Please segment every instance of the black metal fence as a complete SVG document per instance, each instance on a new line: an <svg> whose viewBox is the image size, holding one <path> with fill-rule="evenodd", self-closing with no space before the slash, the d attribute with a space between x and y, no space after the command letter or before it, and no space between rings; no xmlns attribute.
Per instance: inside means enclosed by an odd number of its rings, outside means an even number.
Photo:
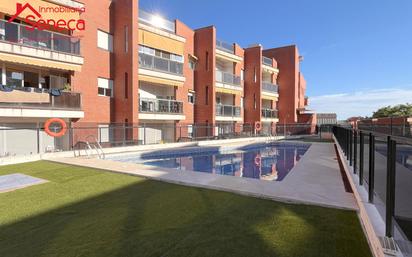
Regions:
<svg viewBox="0 0 412 257"><path fill-rule="evenodd" d="M412 138L412 117L387 117L389 118L368 119L364 119L359 121L357 125L359 130L375 132L395 136Z"/></svg>
<svg viewBox="0 0 412 257"><path fill-rule="evenodd" d="M224 123L212 124L188 124L162 123L157 123L123 124L115 123L108 124L86 123L74 123L69 125L64 136L60 137L52 137L47 134L42 124L29 124L15 125L0 124L0 158L3 157L36 154L50 152L57 152L74 150L84 147L85 141L95 140L100 143L103 148L126 146L158 144L167 143L223 139L256 137L263 136L289 136L314 134L316 130L311 124L282 124L262 123L261 129L256 129L255 124ZM58 131L60 128L56 126L55 130Z"/></svg>
<svg viewBox="0 0 412 257"><path fill-rule="evenodd" d="M399 137L367 130L347 128L336 126L333 129L334 136L341 147L346 157L349 164L359 179L359 184L367 190L369 202L374 204L385 222L385 233L387 237L393 237L395 240L405 242L409 245L412 237L412 140L404 137Z"/></svg>

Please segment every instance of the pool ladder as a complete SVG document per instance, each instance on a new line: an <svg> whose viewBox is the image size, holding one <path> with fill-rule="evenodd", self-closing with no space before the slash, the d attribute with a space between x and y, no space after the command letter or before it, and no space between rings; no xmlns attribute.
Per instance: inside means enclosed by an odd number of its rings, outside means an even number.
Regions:
<svg viewBox="0 0 412 257"><path fill-rule="evenodd" d="M87 157L90 158L94 156L96 156L100 159L105 159L105 154L101 145L95 137L94 135L90 135L88 136L87 136L85 141L84 142L82 141L78 143L86 145L85 146L84 150ZM81 155L81 148L80 150L79 148L77 153L75 148L74 153L75 157L80 157Z"/></svg>

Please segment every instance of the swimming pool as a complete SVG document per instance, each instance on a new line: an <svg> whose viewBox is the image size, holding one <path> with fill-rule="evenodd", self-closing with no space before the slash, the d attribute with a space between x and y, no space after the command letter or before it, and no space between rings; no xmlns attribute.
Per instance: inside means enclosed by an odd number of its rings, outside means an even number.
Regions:
<svg viewBox="0 0 412 257"><path fill-rule="evenodd" d="M174 169L184 171L186 170L216 174L250 178L273 181L282 181L310 147L310 144L300 143L276 142L278 143L251 145L239 147L212 147L182 148L175 150L163 150L155 151L139 154L132 154L108 157L107 159L123 162L137 163L157 167Z"/></svg>

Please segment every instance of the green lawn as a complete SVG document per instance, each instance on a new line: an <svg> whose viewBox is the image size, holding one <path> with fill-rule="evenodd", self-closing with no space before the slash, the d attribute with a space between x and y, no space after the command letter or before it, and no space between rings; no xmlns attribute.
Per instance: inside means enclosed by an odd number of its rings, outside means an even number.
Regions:
<svg viewBox="0 0 412 257"><path fill-rule="evenodd" d="M19 172L48 180L51 182L11 192L0 194L0 256L8 257L51 256L87 257L100 256L104 257L151 256L179 257L190 256L244 256L251 257L280 256L284 257L325 256L366 257L371 255L355 212L300 205L293 205L241 196L229 193L188 187L147 180L141 178L46 162L36 162L24 164L0 167L0 175Z"/></svg>

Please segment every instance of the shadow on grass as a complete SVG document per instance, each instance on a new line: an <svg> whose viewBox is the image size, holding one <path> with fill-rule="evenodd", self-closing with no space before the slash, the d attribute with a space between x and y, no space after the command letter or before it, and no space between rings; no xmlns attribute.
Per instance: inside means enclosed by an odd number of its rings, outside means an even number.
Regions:
<svg viewBox="0 0 412 257"><path fill-rule="evenodd" d="M0 256L85 256L89 257L98 256L180 256L316 256L370 256L369 250L358 221L354 212L345 211L308 206L282 204L228 193L169 184L154 181L142 180L131 185L68 205L0 227ZM54 195L45 196L45 201Z"/></svg>

